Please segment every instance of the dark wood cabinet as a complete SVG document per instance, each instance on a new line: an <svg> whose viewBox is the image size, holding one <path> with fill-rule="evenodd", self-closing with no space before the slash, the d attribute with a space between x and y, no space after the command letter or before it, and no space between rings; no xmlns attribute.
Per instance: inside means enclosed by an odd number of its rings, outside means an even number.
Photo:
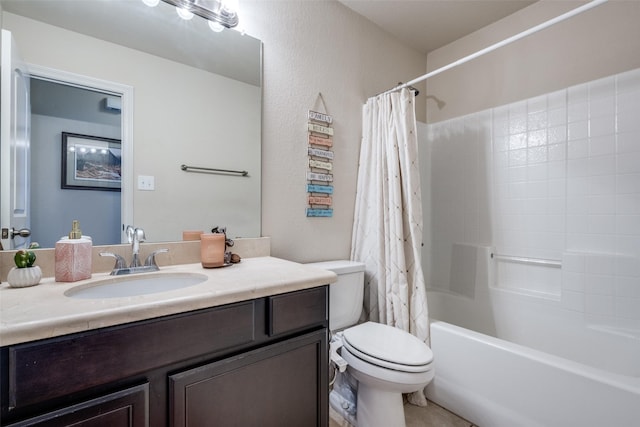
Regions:
<svg viewBox="0 0 640 427"><path fill-rule="evenodd" d="M328 287L324 286L206 309L44 340L8 346L0 348L0 381L1 425L30 426L193 426L223 425L246 426L328 426Z"/></svg>

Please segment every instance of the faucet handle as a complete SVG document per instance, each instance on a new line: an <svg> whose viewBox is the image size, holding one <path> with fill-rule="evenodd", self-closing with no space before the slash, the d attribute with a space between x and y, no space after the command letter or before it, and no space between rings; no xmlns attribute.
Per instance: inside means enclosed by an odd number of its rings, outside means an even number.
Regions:
<svg viewBox="0 0 640 427"><path fill-rule="evenodd" d="M133 232L134 237L133 238L133 239L138 241L139 242L145 242L146 238L144 230L142 228L138 228L136 227Z"/></svg>
<svg viewBox="0 0 640 427"><path fill-rule="evenodd" d="M99 255L102 256L107 256L115 258L115 263L114 270L125 268L126 268L126 263L125 259L121 256L117 254L109 252L100 252Z"/></svg>
<svg viewBox="0 0 640 427"><path fill-rule="evenodd" d="M159 249L155 251L154 251L146 258L144 266L152 266L157 267L156 261L155 260L155 256L160 253L166 253L170 250L165 248L166 249Z"/></svg>
<svg viewBox="0 0 640 427"><path fill-rule="evenodd" d="M134 227L130 225L127 225L124 231L127 238L128 243L132 244L134 237Z"/></svg>

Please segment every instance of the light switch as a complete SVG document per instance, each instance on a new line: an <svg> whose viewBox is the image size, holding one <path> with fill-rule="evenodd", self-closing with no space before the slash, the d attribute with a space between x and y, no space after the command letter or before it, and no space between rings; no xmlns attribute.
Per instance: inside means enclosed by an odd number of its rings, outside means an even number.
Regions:
<svg viewBox="0 0 640 427"><path fill-rule="evenodd" d="M138 190L147 191L151 191L155 190L154 176L147 176L139 175L138 178Z"/></svg>

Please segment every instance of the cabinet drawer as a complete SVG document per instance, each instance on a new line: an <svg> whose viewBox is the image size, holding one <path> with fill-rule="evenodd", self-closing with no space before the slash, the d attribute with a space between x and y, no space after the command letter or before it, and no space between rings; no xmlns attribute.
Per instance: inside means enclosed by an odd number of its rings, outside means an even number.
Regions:
<svg viewBox="0 0 640 427"><path fill-rule="evenodd" d="M10 427L37 426L48 427L69 426L98 427L106 426L113 427L149 427L148 409L149 403L149 385L145 384L107 395L85 402L70 406L57 411L6 426Z"/></svg>
<svg viewBox="0 0 640 427"><path fill-rule="evenodd" d="M267 332L270 336L297 331L316 326L322 326L326 327L328 324L328 286L324 286L316 288L268 297L268 309Z"/></svg>
<svg viewBox="0 0 640 427"><path fill-rule="evenodd" d="M9 347L9 409L16 409L70 394L139 374L166 365L202 355L218 352L252 342L255 338L254 302L250 301L233 305L187 313L123 326L98 330Z"/></svg>

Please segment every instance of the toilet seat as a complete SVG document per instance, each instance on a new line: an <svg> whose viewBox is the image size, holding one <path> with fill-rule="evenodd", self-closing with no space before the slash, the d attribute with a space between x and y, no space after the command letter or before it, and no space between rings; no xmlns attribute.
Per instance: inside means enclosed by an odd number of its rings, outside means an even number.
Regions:
<svg viewBox="0 0 640 427"><path fill-rule="evenodd" d="M372 322L366 322L343 331L343 345L351 354L369 363L392 370L412 373L425 372L431 370L431 363L433 359L433 353L427 345L416 337L406 332L388 325Z"/></svg>

